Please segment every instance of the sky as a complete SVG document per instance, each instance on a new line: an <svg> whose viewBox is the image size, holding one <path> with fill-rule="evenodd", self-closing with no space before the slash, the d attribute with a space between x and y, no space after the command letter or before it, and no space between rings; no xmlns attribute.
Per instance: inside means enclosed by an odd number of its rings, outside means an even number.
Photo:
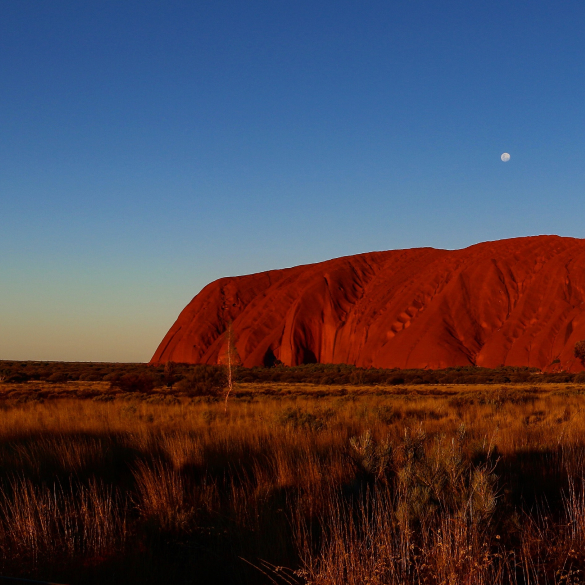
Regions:
<svg viewBox="0 0 585 585"><path fill-rule="evenodd" d="M429 246L454 250L487 240L541 234L585 238L585 3L581 0L496 0L288 1L280 0L248 1L19 0L0 2L0 360L148 361L184 306L208 283L218 278L321 261L362 252ZM511 154L509 163L500 160L503 151Z"/></svg>

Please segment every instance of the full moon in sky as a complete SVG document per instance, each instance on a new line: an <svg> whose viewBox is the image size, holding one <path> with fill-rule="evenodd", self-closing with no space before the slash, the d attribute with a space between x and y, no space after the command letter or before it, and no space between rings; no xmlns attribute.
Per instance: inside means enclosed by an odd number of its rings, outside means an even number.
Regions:
<svg viewBox="0 0 585 585"><path fill-rule="evenodd" d="M504 162L506 162L510 160L510 154L505 152L501 156L501 160Z"/></svg>

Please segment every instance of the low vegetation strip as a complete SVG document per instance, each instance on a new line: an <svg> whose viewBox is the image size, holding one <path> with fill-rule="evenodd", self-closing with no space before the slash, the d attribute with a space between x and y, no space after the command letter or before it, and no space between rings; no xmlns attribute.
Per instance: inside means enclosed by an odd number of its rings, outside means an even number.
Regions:
<svg viewBox="0 0 585 585"><path fill-rule="evenodd" d="M220 395L167 387L128 392L105 381L39 382L0 384L0 574L62 583L182 583L413 584L582 584L585 565L585 387L575 383L495 385L333 385L239 382L226 412Z"/></svg>
<svg viewBox="0 0 585 585"><path fill-rule="evenodd" d="M260 368L249 368L237 367L236 378L238 382L253 383L302 383L322 386L335 385L370 385L454 384L561 383L585 383L585 372L573 373L562 371L541 371L536 368L522 367L503 367L491 369L472 366L453 367L440 370L412 369L408 370L392 369L362 368L341 364L308 364L294 367L279 366ZM62 383L70 381L105 381L119 387L136 390L177 385L194 390L203 385L225 386L225 368L220 366L193 365L170 362L164 365L66 362L36 362L0 361L0 382L17 383L36 381L51 383ZM558 368L558 364L552 363L551 368ZM576 347L576 355L585 355L578 352Z"/></svg>

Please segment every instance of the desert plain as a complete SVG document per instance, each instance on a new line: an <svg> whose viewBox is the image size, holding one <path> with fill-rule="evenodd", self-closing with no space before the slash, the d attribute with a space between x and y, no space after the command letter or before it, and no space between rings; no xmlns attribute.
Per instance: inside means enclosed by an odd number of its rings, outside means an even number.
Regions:
<svg viewBox="0 0 585 585"><path fill-rule="evenodd" d="M60 583L300 583L328 584L397 583L581 583L585 562L585 385L566 373L544 376L524 369L504 369L491 377L526 377L524 382L405 384L394 376L391 383L332 383L336 376L347 375L348 368L317 365L256 370L256 377L274 377L276 381L237 381L253 377L253 370L238 369L226 409L225 391L210 383L223 367L199 366L194 377L201 383L158 385L146 390L112 381L60 381L34 380L0 383L0 480L0 574ZM479 368L447 370L453 380L463 380ZM281 382L276 371L289 370L307 381ZM142 368L165 379L164 369Z"/></svg>

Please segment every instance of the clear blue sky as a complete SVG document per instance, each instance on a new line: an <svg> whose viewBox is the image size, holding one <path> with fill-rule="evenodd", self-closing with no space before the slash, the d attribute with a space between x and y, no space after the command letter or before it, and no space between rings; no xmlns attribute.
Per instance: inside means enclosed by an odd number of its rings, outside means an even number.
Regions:
<svg viewBox="0 0 585 585"><path fill-rule="evenodd" d="M193 2L16 0L0 2L0 359L147 361L183 307L205 285L216 278L302 264L368 251L427 246L458 249L481 241L546 233L585 238L585 1L519 0L480 2L458 0ZM499 160L503 151L512 154L509 163Z"/></svg>

